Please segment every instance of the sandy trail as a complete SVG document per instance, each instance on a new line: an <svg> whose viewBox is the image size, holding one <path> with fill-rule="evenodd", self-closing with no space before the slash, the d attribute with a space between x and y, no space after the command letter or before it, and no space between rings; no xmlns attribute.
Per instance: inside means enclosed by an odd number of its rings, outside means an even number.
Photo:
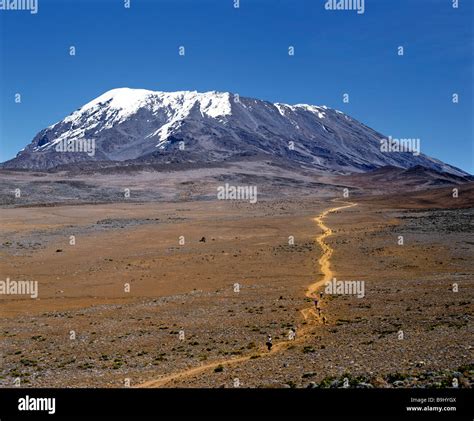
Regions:
<svg viewBox="0 0 474 421"><path fill-rule="evenodd" d="M304 329L300 329L297 338L293 340L281 341L274 344L271 351L262 351L256 354L228 359L206 364L156 379L149 380L135 387L138 388L157 388L163 386L171 381L193 376L214 368L221 366L229 366L248 361L253 357L258 356L264 358L282 350L295 343L303 341L306 337L308 328ZM305 295L309 298L313 298L319 288L334 277L330 265L330 259L334 249L326 243L325 239L332 235L332 230L324 224L323 220L328 214L358 205L355 203L348 203L347 205L330 208L324 211L314 219L318 226L321 228L322 232L316 239L322 250L322 255L318 262L321 268L323 275L322 279L308 286ZM315 309L311 307L301 310L301 312L305 320L311 315L319 321L320 317L316 315Z"/></svg>
<svg viewBox="0 0 474 421"><path fill-rule="evenodd" d="M343 206L331 208L321 213L315 220L318 226L321 228L322 232L316 239L322 250L322 255L318 262L321 268L323 275L322 279L310 285L307 290L305 295L309 298L313 298L320 287L333 278L333 273L330 266L330 259L333 252L333 248L325 242L326 238L332 235L333 231L329 227L324 224L323 219L329 214L344 209L356 206L354 202ZM305 320L311 315L318 317L313 307L301 310L301 312Z"/></svg>

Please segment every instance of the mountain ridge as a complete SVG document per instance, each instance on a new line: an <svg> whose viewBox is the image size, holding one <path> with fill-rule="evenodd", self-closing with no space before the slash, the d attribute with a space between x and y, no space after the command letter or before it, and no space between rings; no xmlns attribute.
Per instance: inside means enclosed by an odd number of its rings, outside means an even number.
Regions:
<svg viewBox="0 0 474 421"><path fill-rule="evenodd" d="M244 97L228 92L210 91L206 92L188 91L165 92L142 89L117 88L108 91L79 108L58 122L40 131L27 146L12 159L0 165L4 169L16 169L48 170L61 166L83 162L155 162L164 163L175 162L204 163L221 162L236 156L266 156L285 160L301 168L337 172L363 172L390 165L408 169L417 165L457 175L467 175L464 171L422 154L416 156L409 152L381 152L380 141L386 137L342 112L325 106L275 103ZM82 151L61 152L59 145L87 144L95 145L93 154Z"/></svg>

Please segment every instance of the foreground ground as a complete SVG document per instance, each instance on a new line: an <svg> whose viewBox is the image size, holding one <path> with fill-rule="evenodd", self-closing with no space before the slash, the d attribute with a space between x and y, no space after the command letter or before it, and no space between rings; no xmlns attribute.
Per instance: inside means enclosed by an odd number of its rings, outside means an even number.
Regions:
<svg viewBox="0 0 474 421"><path fill-rule="evenodd" d="M318 263L322 250L315 238L322 233L313 219L345 198L335 195L330 199L293 197L280 200L262 200L254 204L231 201L206 201L155 203L133 203L11 208L2 210L1 278L39 281L39 299L0 297L0 384L5 387L20 379L21 385L35 387L121 387L125 386L212 387L337 387L345 383L352 387L450 387L454 380L462 387L470 387L473 381L472 322L474 286L472 267L472 207L456 208L447 192L435 207L421 201L405 210L399 198L384 201L356 200L357 205L327 215L324 223L334 231L325 241L332 247L331 266L336 279L365 281L365 298L337 294L323 297L322 308L327 324L317 317L304 318L301 311L313 305L305 295L308 286L323 276ZM266 335L271 334L275 345L271 353L265 350ZM297 330L296 341L288 341L289 328Z"/></svg>

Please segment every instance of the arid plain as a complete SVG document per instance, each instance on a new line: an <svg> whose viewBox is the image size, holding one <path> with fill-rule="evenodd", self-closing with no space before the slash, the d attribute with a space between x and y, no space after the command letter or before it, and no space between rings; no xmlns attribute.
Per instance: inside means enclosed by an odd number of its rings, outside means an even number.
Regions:
<svg viewBox="0 0 474 421"><path fill-rule="evenodd" d="M1 296L0 386L10 387L19 382L24 387L431 387L471 387L473 379L473 308L474 284L472 261L473 186L467 183L454 200L451 186L414 193L344 197L340 188L327 189L323 195L274 195L251 202L184 198L159 202L59 203L45 205L5 206L2 210L1 278L39 281L39 298ZM357 205L326 214L323 222L333 232L323 240L332 250L328 264L337 280L365 282L365 297L322 294L320 316L314 310L314 303L306 295L308 287L323 278L320 263L324 251L316 239L323 233L315 220L323 211L349 203ZM270 353L265 345L270 334L274 345ZM297 332L294 340L288 338L292 328Z"/></svg>

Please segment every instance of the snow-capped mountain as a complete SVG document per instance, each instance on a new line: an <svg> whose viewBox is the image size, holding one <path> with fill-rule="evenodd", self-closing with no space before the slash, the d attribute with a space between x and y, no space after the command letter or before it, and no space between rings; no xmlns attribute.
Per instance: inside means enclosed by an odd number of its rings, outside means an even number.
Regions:
<svg viewBox="0 0 474 421"><path fill-rule="evenodd" d="M195 91L159 92L141 89L120 88L108 91L55 124L39 132L28 146L13 159L4 163L2 168L50 169L61 165L86 161L187 162L205 163L257 156L282 159L304 168L348 172L361 172L388 165L407 168L418 165L463 176L463 171L421 154L417 156L410 152L385 152L381 150L381 140L384 136L341 112L327 107L303 104L291 105L241 97L227 92L211 92L199 93Z"/></svg>

